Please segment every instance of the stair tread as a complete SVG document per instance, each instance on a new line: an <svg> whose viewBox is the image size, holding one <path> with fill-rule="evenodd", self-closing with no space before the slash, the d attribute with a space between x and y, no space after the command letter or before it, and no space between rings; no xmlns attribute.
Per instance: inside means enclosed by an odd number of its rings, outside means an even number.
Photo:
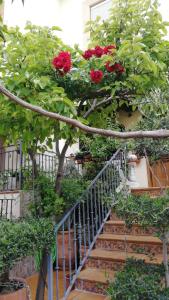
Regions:
<svg viewBox="0 0 169 300"><path fill-rule="evenodd" d="M105 223L107 225L125 225L125 221L119 220L110 220ZM135 227L141 227L141 225L137 224L133 224L132 227L134 226ZM152 226L151 228L153 228Z"/></svg>
<svg viewBox="0 0 169 300"><path fill-rule="evenodd" d="M91 251L89 258L97 258L109 260L120 261L125 261L127 257L128 258L142 259L146 261L148 263L155 263L159 264L162 263L163 257L162 259L162 255L154 255L152 259L146 255L145 254L137 253L129 253L121 251L110 251L99 249L95 249Z"/></svg>
<svg viewBox="0 0 169 300"><path fill-rule="evenodd" d="M106 298L106 296L104 295L97 294L89 292L82 291L76 290L75 290L71 292L68 298L68 300L105 300Z"/></svg>
<svg viewBox="0 0 169 300"><path fill-rule="evenodd" d="M98 240L105 240L112 241L110 240L125 241L138 242L153 243L158 244L162 244L161 240L157 237L149 235L126 235L118 234L120 235L111 234L103 233L105 234L101 234L98 238Z"/></svg>
<svg viewBox="0 0 169 300"><path fill-rule="evenodd" d="M104 224L115 225L125 225L125 222L121 220L110 220L108 221Z"/></svg>
<svg viewBox="0 0 169 300"><path fill-rule="evenodd" d="M111 271L105 272L105 270L92 268L87 268L80 272L78 279L84 280L91 281L99 283L107 283L109 278L111 281L114 277L115 272Z"/></svg>

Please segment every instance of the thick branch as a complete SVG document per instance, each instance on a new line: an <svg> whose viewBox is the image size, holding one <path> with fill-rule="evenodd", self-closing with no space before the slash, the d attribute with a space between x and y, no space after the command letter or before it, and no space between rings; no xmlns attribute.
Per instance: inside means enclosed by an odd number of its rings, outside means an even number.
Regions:
<svg viewBox="0 0 169 300"><path fill-rule="evenodd" d="M21 106L25 108L38 113L49 118L59 121L61 121L72 126L80 129L85 132L93 134L96 134L109 137L120 138L124 139L137 138L162 138L169 137L169 130L164 129L151 131L138 131L124 132L120 132L109 130L96 128L87 126L76 120L61 115L57 113L47 111L42 108L38 106L33 105L24 101L7 90L7 89L0 85L0 92L5 95L12 101Z"/></svg>

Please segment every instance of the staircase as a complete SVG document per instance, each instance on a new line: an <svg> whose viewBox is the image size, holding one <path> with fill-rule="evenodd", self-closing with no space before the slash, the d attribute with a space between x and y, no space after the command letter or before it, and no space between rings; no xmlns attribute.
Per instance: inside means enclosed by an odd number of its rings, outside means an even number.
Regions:
<svg viewBox="0 0 169 300"><path fill-rule="evenodd" d="M95 249L91 251L90 255L84 268L80 273L77 279L76 285L76 289L71 292L68 298L70 300L107 300L105 291L109 281L113 280L115 273L123 268L126 258L144 259L146 263L160 264L162 261L162 243L158 238L154 236L155 231L152 227L147 230L142 228L138 225L134 225L131 229L126 228L124 221L117 219L114 213L112 213L109 220L105 223L103 231L99 236L96 242ZM142 253L139 252L141 248Z"/></svg>
<svg viewBox="0 0 169 300"><path fill-rule="evenodd" d="M146 230L137 225L133 226L131 229L127 229L123 220L119 220L112 211L116 200L116 195L126 183L126 158L124 150L118 150L106 164L90 185L82 196L77 202L56 226L55 230L56 242L55 250L56 256L54 266L51 254L48 258L48 300L108 300L106 296L106 290L109 281L114 280L115 273L123 268L127 257L133 257L137 259L144 259L148 263L153 263L158 264L162 262L162 244L160 240L154 236L155 231L152 227ZM53 267L55 271L56 279L53 281Z"/></svg>

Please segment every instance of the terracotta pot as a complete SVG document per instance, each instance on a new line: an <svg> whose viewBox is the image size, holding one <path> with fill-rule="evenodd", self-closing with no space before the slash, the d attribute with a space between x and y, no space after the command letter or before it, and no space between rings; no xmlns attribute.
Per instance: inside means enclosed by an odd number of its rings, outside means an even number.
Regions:
<svg viewBox="0 0 169 300"><path fill-rule="evenodd" d="M69 255L71 258L71 265L73 269L75 261L74 243L74 232L72 229L70 232L70 242L69 239L69 233L68 231L64 231L64 249L65 263L65 267L67 271L69 268ZM62 232L59 232L58 235L58 262L59 268L63 269L63 255L62 236ZM69 249L69 245L71 250L71 254L70 256Z"/></svg>
<svg viewBox="0 0 169 300"><path fill-rule="evenodd" d="M30 299L28 297L28 291L26 287L24 287L16 291L12 292L11 292L8 294L0 295L0 300L26 300ZM15 280L25 284L26 286L26 281L23 279L18 279L18 278Z"/></svg>

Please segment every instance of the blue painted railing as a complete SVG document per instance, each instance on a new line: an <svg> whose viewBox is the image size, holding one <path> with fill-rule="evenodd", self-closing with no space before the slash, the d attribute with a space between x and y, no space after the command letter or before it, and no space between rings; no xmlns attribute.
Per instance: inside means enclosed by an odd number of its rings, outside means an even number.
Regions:
<svg viewBox="0 0 169 300"><path fill-rule="evenodd" d="M57 225L55 230L56 240L56 262L53 264L51 255L48 260L48 300L56 299L57 300L61 299L66 300L70 292L76 285L76 280L90 253L95 244L97 238L102 231L103 227L111 212L111 208L115 202L116 196L116 192L121 183L121 174L126 174L126 161L125 152L122 150L118 150L106 164L101 171L92 182L80 199L70 210Z"/></svg>

